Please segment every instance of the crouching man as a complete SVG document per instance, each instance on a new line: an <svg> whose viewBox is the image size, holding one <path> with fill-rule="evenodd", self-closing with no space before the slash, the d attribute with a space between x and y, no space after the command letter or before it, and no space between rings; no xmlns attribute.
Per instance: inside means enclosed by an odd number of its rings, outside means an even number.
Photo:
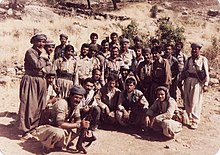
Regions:
<svg viewBox="0 0 220 155"><path fill-rule="evenodd" d="M141 91L136 89L135 88L137 84L135 77L131 76L132 77L128 77L125 82L125 90L122 91L119 96L118 105L118 109L116 112L116 117L120 125L125 126L133 126L137 127L138 126L142 128L145 128L146 120L146 112L148 108L149 103L148 102Z"/></svg>
<svg viewBox="0 0 220 155"><path fill-rule="evenodd" d="M159 86L156 90L156 94L157 98L153 104L149 109L147 112L146 122L148 127L152 128L155 131L162 131L163 135L170 138L174 138L175 134L181 131L182 129L182 124L179 122L172 119L176 110L178 110L177 104L175 100L169 95L169 91L166 87L162 86Z"/></svg>
<svg viewBox="0 0 220 155"><path fill-rule="evenodd" d="M80 115L79 104L82 99L84 94L85 94L85 89L81 86L74 85L70 90L70 94L68 98L66 99L60 99L53 104L53 109L52 107L51 112L50 125L42 125L36 128L35 132L31 134L37 137L42 144L43 146L43 152L45 153L49 152L54 148L68 148L73 140L78 136L79 136L79 128L88 128L90 124L90 122L85 120L80 120Z"/></svg>

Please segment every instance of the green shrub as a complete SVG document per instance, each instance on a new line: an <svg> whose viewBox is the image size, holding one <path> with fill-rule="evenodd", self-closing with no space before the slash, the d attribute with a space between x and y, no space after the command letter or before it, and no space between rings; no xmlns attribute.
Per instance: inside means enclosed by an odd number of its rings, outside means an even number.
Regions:
<svg viewBox="0 0 220 155"><path fill-rule="evenodd" d="M172 22L171 22L169 17L163 17L165 18L161 18L156 21L156 24L158 28L155 33L155 38L157 38L160 42L162 47L166 44L174 44L179 41L184 42L186 38L185 37L184 35L185 29L182 27L177 26L176 29L174 26Z"/></svg>
<svg viewBox="0 0 220 155"><path fill-rule="evenodd" d="M143 46L146 47L148 43L149 39L149 32L141 32L138 28L139 24L135 21L133 20L126 26L118 25L121 29L122 33L120 37L119 38L119 39L126 38L130 40L131 45L133 45L133 40L134 36L139 35L142 37L143 41Z"/></svg>

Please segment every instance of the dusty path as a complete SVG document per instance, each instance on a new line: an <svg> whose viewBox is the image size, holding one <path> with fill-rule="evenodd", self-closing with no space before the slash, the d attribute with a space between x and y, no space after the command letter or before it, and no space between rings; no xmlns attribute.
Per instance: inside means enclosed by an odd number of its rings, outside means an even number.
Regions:
<svg viewBox="0 0 220 155"><path fill-rule="evenodd" d="M172 154L193 155L198 154L203 155L213 155L219 151L220 147L220 91L215 90L211 90L205 94L204 102L203 107L202 122L197 130L191 130L185 127L181 133L173 140L165 140L159 136L147 136L137 131L121 130L115 131L117 130L99 130L95 132L96 137L97 135L98 140L91 145L88 149L88 155L104 155L102 154L116 155L120 154L123 155L136 154L134 155L145 154L150 154L154 155L163 154L172 155ZM24 155L35 154L41 154L41 144L36 141L21 141L18 136L18 132L13 123L17 115L19 105L18 92L18 83L8 88L2 87L0 89L0 149L3 155L11 155L20 154ZM52 152L51 155L66 154L72 154L67 152Z"/></svg>

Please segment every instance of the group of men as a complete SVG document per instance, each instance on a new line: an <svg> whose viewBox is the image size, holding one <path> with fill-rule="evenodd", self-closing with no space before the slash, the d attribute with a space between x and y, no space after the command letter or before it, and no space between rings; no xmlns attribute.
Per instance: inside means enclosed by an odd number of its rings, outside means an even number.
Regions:
<svg viewBox="0 0 220 155"><path fill-rule="evenodd" d="M113 32L110 36L110 40L106 39L102 40L101 45L97 44L98 34L94 33L90 35L91 42L82 44L79 54L74 49L73 45L67 44L69 37L65 34L60 34L60 45L56 46L54 42L50 40L43 34L37 34L31 38L32 48L28 50L25 56L25 74L21 81L20 94L21 105L19 110L20 122L20 128L26 134L30 132L40 140L46 150L56 147L67 148L71 145L72 140L79 135L81 130L85 128L94 131L98 129L101 125L113 125L118 124L122 126L139 128L146 131L150 128L154 128L155 124L161 128L164 135L168 137L173 138L175 134L181 130L182 122L171 121L175 113L178 109L176 101L177 97L177 89L181 91L181 96L184 102L184 108L190 121L187 125L192 129L196 129L200 120L202 99L203 90L207 91L209 79L208 66L208 60L200 54L201 45L197 43L191 43L191 56L187 58L183 52L183 43L178 41L175 45L167 44L163 47L160 46L160 41L156 39L152 39L150 48L143 47L143 42L141 36L134 36L134 45L130 47L130 41L126 38L119 39L118 33ZM202 80L199 76L202 70L205 76ZM45 117L44 111L50 112L50 117ZM83 148L78 145L76 147L79 151L83 151Z"/></svg>

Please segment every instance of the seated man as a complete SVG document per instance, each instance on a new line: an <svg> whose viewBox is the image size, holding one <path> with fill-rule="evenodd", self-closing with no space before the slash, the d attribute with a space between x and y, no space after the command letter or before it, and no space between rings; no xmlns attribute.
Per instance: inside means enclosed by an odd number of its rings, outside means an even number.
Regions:
<svg viewBox="0 0 220 155"><path fill-rule="evenodd" d="M50 125L42 125L36 128L34 132L32 134L37 137L42 144L43 146L43 151L46 152L50 151L50 149L58 147L59 148L67 148L71 143L79 134L78 130L76 129L83 128L89 128L90 121L82 120L80 118L79 104L82 99L84 94L85 94L85 90L84 88L80 86L75 85L70 89L70 93L69 98L65 99L67 100L61 99L59 100L53 104L53 109L51 112Z"/></svg>
<svg viewBox="0 0 220 155"><path fill-rule="evenodd" d="M120 92L121 92L117 87L116 89L117 77L113 75L111 75L107 78L107 82L105 86L101 88L99 92L97 93L96 97L98 101L98 105L101 107L102 111L101 118L102 116L102 122L109 124L112 124L116 122L116 118L115 113L117 108L117 104Z"/></svg>
<svg viewBox="0 0 220 155"><path fill-rule="evenodd" d="M167 88L163 86L159 86L156 90L156 94L157 98L153 104L149 109L147 112L146 122L148 127L149 127L157 131L162 131L162 133L166 136L170 138L174 138L175 134L181 131L182 129L182 124L172 119L176 110L178 110L177 104L175 100L171 97L170 97L168 88Z"/></svg>
<svg viewBox="0 0 220 155"><path fill-rule="evenodd" d="M127 78L125 82L125 90L120 93L118 104L118 109L116 112L116 117L120 125L121 124L123 126L134 125L138 125L142 128L145 128L145 122L146 112L148 108L149 104L148 102L141 91L136 89L135 88L137 84L135 77L130 76L132 77Z"/></svg>
<svg viewBox="0 0 220 155"><path fill-rule="evenodd" d="M92 78L88 78L84 80L84 82L83 86L86 92L81 101L80 105L80 109L81 119L83 119L85 118L90 120L90 125L91 123L90 129L94 131L95 130L97 129L100 121L101 110L97 103L97 101L95 97L94 84L94 82Z"/></svg>

